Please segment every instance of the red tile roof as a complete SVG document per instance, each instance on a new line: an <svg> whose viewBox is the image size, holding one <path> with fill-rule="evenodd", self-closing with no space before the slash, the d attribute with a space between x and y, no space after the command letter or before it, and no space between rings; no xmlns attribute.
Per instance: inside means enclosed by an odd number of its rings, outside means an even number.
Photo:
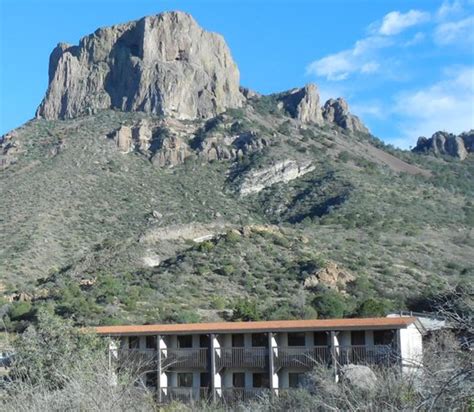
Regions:
<svg viewBox="0 0 474 412"><path fill-rule="evenodd" d="M413 317L389 317L385 318L362 318L340 319L288 320L247 322L225 322L203 323L181 324L166 324L144 325L107 326L95 327L92 330L101 335L175 334L218 333L241 332L267 332L325 330L371 329L381 329L390 328L397 329L404 328L411 324L415 323L417 319Z"/></svg>

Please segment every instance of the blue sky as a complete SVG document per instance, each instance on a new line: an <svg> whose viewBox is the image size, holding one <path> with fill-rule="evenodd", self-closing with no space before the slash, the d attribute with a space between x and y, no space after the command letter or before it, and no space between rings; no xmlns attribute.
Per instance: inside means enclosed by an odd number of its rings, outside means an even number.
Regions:
<svg viewBox="0 0 474 412"><path fill-rule="evenodd" d="M168 10L182 10L191 13L204 28L224 35L240 70L242 84L263 93L277 92L313 82L319 86L322 98L343 96L347 99L354 113L359 115L375 135L388 142L407 149L421 135L430 135L438 129L457 133L474 127L474 0L398 0L306 0L235 0L180 1L154 0L0 0L0 135L32 118L46 90L49 53L59 41L76 44L82 36L89 34L99 27L119 23Z"/></svg>

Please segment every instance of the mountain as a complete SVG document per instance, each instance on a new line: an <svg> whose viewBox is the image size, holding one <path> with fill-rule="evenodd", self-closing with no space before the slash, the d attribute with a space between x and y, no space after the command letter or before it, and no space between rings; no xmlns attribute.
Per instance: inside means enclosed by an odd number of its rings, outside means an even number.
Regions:
<svg viewBox="0 0 474 412"><path fill-rule="evenodd" d="M36 307L49 304L60 315L73 318L78 324L175 321L375 315L392 309L416 308L432 294L457 283L472 284L474 272L474 161L471 155L460 162L393 149L374 137L341 97L321 104L316 84L264 96L239 85L238 70L221 36L203 31L187 13L169 12L97 31L81 40L78 47L61 44L51 53L48 90L35 119L4 135L1 142L0 273L1 284L11 326L20 329L33 319Z"/></svg>

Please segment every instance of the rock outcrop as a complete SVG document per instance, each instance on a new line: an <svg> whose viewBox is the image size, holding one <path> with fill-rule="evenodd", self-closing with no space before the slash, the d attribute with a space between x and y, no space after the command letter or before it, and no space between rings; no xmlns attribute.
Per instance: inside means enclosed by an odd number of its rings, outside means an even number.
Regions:
<svg viewBox="0 0 474 412"><path fill-rule="evenodd" d="M365 365L361 365L350 364L344 365L341 369L341 375L342 381L351 387L359 391L365 392L369 392L373 391L376 387L377 383L377 377L372 369Z"/></svg>
<svg viewBox="0 0 474 412"><path fill-rule="evenodd" d="M209 118L229 108L241 106L244 98L239 89L239 71L222 36L204 31L189 14L178 12L166 12L155 16L146 17L136 21L100 29L81 40L77 47L61 43L53 51L50 57L49 84L46 95L37 111L37 116L48 119L65 119L93 113L98 110L111 108L126 111L140 111L183 119Z"/></svg>
<svg viewBox="0 0 474 412"><path fill-rule="evenodd" d="M180 164L184 163L186 158L192 155L192 152L187 143L183 141L180 137L173 135L164 137L161 141L160 150L153 156L152 163L160 167L173 167Z"/></svg>
<svg viewBox="0 0 474 412"><path fill-rule="evenodd" d="M120 151L127 153L135 150L139 150L143 153L147 153L150 147L153 136L153 132L147 121L143 121L135 126L127 126L123 125L112 134L112 137L116 143Z"/></svg>
<svg viewBox="0 0 474 412"><path fill-rule="evenodd" d="M302 88L293 89L288 92L282 94L279 98L280 103L287 113L288 113L294 118L299 120L304 123L313 123L319 125L323 125L323 118L320 103L319 93L316 85L311 83Z"/></svg>
<svg viewBox="0 0 474 412"><path fill-rule="evenodd" d="M326 121L336 124L344 129L354 132L370 133L365 125L361 121L357 116L353 115L349 112L349 108L347 102L342 98L338 98L336 99L329 99L325 104L323 110L323 116Z"/></svg>
<svg viewBox="0 0 474 412"><path fill-rule="evenodd" d="M246 176L240 186L240 195L245 196L251 194L257 193L265 188L277 183L282 182L286 183L314 170L316 168L309 162L299 163L293 160L285 160L265 169L253 172Z"/></svg>
<svg viewBox="0 0 474 412"><path fill-rule="evenodd" d="M436 155L447 155L455 157L463 161L468 155L470 153L474 152L474 129L469 132L465 132L457 136L447 132L439 131L433 134L431 138L427 138L422 136L418 138L417 145L412 150L413 152L420 153L432 153Z"/></svg>
<svg viewBox="0 0 474 412"><path fill-rule="evenodd" d="M348 283L354 281L355 277L348 271L333 262L329 262L326 266L320 269L315 273L307 277L304 281L303 287L306 289L311 289L316 287L321 284L327 287L344 293Z"/></svg>

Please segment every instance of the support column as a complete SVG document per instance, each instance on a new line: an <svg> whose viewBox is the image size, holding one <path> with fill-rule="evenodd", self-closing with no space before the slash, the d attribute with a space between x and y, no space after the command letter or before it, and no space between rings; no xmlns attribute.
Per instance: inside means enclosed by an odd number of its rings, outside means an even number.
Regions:
<svg viewBox="0 0 474 412"><path fill-rule="evenodd" d="M162 371L162 361L161 340L161 335L157 335L156 339L157 359L157 393L158 403L161 404L162 402L161 379Z"/></svg>
<svg viewBox="0 0 474 412"><path fill-rule="evenodd" d="M215 341L214 343L215 336L214 334L210 334L209 339L209 366L208 370L210 374L211 392L211 398L213 403L216 402L216 385L215 378L216 373L215 350Z"/></svg>
<svg viewBox="0 0 474 412"><path fill-rule="evenodd" d="M338 368L338 364L337 359L339 350L338 346L338 341L337 336L338 332L334 331L331 331L330 334L331 353L332 361L332 365L334 376L335 382L339 382Z"/></svg>
<svg viewBox="0 0 474 412"><path fill-rule="evenodd" d="M268 339L269 373L269 378L270 388L271 394L278 394L279 382L278 375L275 371L274 360L274 349L277 346L276 341L272 332L268 332Z"/></svg>

